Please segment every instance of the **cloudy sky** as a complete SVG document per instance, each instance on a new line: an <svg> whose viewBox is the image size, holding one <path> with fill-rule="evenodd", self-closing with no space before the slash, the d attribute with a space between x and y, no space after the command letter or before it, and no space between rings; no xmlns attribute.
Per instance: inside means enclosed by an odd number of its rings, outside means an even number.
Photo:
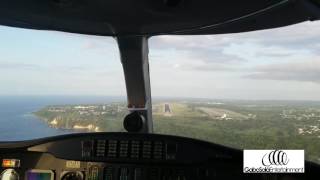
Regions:
<svg viewBox="0 0 320 180"><path fill-rule="evenodd" d="M199 36L163 36L153 37L149 40L152 95L158 97L186 97L230 99L310 100L320 100L320 22L309 22L277 29L238 34ZM94 95L125 96L125 86L119 54L115 40L110 37L89 36L66 33L18 29L0 26L0 95Z"/></svg>

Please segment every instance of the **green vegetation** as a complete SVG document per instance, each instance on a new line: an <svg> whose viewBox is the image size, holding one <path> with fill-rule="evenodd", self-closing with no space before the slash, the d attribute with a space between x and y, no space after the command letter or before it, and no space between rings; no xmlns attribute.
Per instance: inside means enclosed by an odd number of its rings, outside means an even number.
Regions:
<svg viewBox="0 0 320 180"><path fill-rule="evenodd" d="M124 103L110 103L112 104L96 105L77 105L49 106L42 109L34 113L38 117L48 123L48 125L54 128L69 129L76 129L80 131L96 131L94 132L103 131L108 131L106 132L115 131L124 131L121 120L128 112L126 108Z"/></svg>
<svg viewBox="0 0 320 180"><path fill-rule="evenodd" d="M169 102L156 102L153 107L154 127L155 133L176 135L190 137L204 140L231 147L246 149L304 149L306 153L306 159L320 163L320 104L312 102L282 102L260 101L226 101L217 103L202 101L198 102L192 101L171 101ZM123 117L128 113L123 102L101 105L84 105L52 106L46 107L35 113L39 117L47 122L51 126L58 128L79 128L88 131L123 131L122 124ZM171 111L165 112L165 104L169 105Z"/></svg>

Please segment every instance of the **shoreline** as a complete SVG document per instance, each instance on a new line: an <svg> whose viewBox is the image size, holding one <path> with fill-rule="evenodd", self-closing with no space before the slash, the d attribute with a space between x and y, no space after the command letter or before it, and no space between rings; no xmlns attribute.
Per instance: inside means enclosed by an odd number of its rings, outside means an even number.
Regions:
<svg viewBox="0 0 320 180"><path fill-rule="evenodd" d="M44 123L49 127L55 129L66 131L83 132L101 132L98 126L92 125L93 124L88 124L87 126L76 124L68 128L66 127L62 127L66 125L58 125L57 121L55 119L51 120L48 118L38 115L37 112L32 112L31 115L35 117L38 120Z"/></svg>

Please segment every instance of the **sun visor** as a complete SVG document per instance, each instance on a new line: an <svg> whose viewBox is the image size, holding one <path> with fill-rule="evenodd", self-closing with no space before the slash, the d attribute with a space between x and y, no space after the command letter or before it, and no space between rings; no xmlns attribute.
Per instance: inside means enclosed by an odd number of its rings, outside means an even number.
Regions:
<svg viewBox="0 0 320 180"><path fill-rule="evenodd" d="M135 35L143 35L150 36L162 34L212 34L233 33L280 27L311 20L318 20L320 16L320 0L243 0L239 1L231 0L138 0L110 0L106 1L96 0L30 0L26 1L16 0L0 0L0 25L45 30L53 30L77 33L110 36Z"/></svg>

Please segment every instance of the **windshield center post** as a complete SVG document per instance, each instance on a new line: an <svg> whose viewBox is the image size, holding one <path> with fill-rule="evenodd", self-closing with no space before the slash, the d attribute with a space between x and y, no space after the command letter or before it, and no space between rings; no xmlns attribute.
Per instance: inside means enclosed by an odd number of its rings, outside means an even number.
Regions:
<svg viewBox="0 0 320 180"><path fill-rule="evenodd" d="M123 67L127 93L128 108L131 113L138 113L146 119L142 123L142 127L135 132L151 133L153 132L152 111L151 93L150 80L149 68L148 51L149 53L148 44L148 36L117 36L116 39L118 43L122 65Z"/></svg>

